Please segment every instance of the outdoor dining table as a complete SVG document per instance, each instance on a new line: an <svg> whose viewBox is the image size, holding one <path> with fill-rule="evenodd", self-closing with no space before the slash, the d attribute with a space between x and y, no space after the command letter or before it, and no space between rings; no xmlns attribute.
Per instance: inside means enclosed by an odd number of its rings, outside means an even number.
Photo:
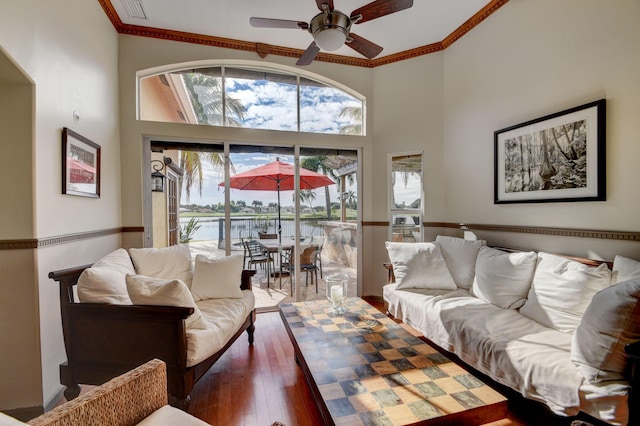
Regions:
<svg viewBox="0 0 640 426"><path fill-rule="evenodd" d="M282 286L282 277L283 273L282 266L282 254L286 251L292 252L293 254L296 242L294 238L286 237L282 237L280 240L276 239L260 239L255 241L262 246L270 255L275 253L279 254L278 259L278 270L273 272L274 279L277 273L278 274L280 287ZM300 247L302 251L311 244L306 244L301 238ZM293 295L293 283L290 287Z"/></svg>

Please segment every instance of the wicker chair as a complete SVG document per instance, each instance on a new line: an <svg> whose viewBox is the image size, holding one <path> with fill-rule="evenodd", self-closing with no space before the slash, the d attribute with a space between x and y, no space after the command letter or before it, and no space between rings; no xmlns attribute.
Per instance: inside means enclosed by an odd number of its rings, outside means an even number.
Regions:
<svg viewBox="0 0 640 426"><path fill-rule="evenodd" d="M27 424L35 426L75 426L79 425L88 426L124 426L135 425L144 421L142 424L155 424L205 425L208 424L187 413L168 405L166 366L164 362L158 359L153 359L144 364L105 383L31 420Z"/></svg>

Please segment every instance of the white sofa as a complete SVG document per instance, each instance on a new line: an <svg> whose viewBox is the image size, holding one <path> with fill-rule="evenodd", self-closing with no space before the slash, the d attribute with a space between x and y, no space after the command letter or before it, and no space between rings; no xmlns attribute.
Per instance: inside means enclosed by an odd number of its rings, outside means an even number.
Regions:
<svg viewBox="0 0 640 426"><path fill-rule="evenodd" d="M468 241L458 238L438 236L434 243L386 243L395 280L384 287L383 295L389 314L413 327L438 346L458 356L461 360L500 383L517 391L527 398L543 402L557 415L572 416L581 411L612 424L626 424L628 416L627 397L630 386L629 362L624 352L624 346L640 340L640 262L619 256L611 263L591 261L585 264L575 259L544 253L501 250L489 247L482 241Z"/></svg>
<svg viewBox="0 0 640 426"><path fill-rule="evenodd" d="M62 322L67 362L60 365L60 381L66 386L65 395L70 400L79 394L79 383L98 385L152 358L158 358L167 363L168 390L172 405L185 409L189 402L189 394L194 385L235 340L246 330L252 345L255 326L255 299L251 289L251 277L256 272L243 270L243 259L241 255L216 258L198 255L193 260L188 245L179 245L166 248L124 249L115 250L92 265L52 272L48 275L60 284Z"/></svg>

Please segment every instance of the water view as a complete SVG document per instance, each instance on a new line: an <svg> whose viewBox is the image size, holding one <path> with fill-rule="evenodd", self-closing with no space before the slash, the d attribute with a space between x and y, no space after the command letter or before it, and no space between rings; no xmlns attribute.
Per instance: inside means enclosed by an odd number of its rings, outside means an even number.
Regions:
<svg viewBox="0 0 640 426"><path fill-rule="evenodd" d="M260 216L231 217L231 236L232 240L238 240L241 238L258 238L258 231L263 229L270 233L277 233L277 219L271 220L266 228L261 228L261 222L265 220ZM203 216L197 218L199 227L192 235L192 241L221 241L224 234L224 217ZM317 223L323 219L301 219L301 236L319 236L323 235L323 227ZM295 225L293 219L287 219L283 218L281 221L282 231L282 236L294 237L295 233ZM180 226L184 228L192 217L180 217Z"/></svg>

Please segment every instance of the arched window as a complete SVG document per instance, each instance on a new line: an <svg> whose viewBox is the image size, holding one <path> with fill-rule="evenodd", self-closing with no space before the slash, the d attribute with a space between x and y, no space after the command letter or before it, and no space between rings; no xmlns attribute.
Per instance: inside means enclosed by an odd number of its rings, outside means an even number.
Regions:
<svg viewBox="0 0 640 426"><path fill-rule="evenodd" d="M364 118L364 97L347 88L316 75L282 67L266 67L262 64L241 63L243 64L181 65L168 71L164 68L162 72L148 70L139 74L138 111L140 120L273 130L317 133L365 135Z"/></svg>

